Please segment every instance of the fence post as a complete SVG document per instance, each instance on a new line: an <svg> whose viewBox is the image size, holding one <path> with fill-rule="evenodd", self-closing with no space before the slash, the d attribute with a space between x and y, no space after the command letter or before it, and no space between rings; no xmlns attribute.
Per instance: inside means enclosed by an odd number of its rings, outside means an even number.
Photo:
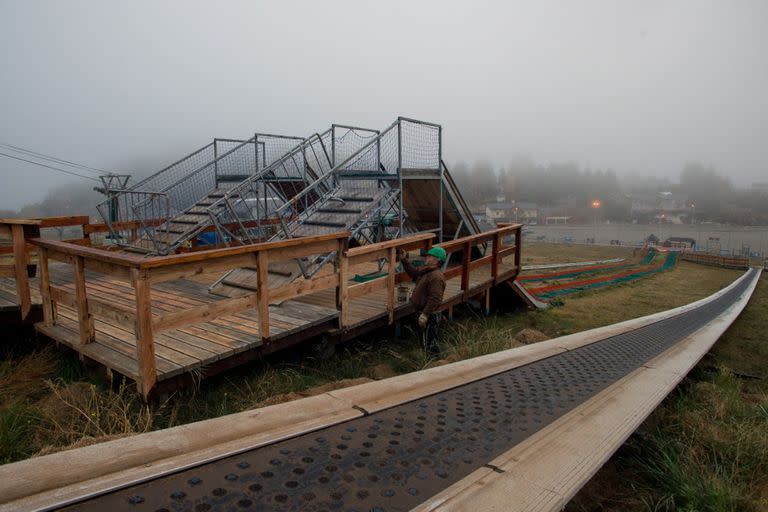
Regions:
<svg viewBox="0 0 768 512"><path fill-rule="evenodd" d="M397 264L396 253L397 249L394 247L389 248L388 261L387 290L387 301L388 323L392 324L394 320L395 288L396 268Z"/></svg>
<svg viewBox="0 0 768 512"><path fill-rule="evenodd" d="M518 225L515 229L515 259L516 275L520 273L521 269L521 245L522 247L521 232L522 226Z"/></svg>
<svg viewBox="0 0 768 512"><path fill-rule="evenodd" d="M463 248L462 266L461 285L461 289L466 299L466 293L468 292L470 283L469 280L469 267L471 259L471 246L469 242L465 242Z"/></svg>
<svg viewBox="0 0 768 512"><path fill-rule="evenodd" d="M55 317L54 310L51 299L48 250L42 247L38 249L38 265L40 269L40 288L43 316L43 324L46 326L53 326L55 323Z"/></svg>
<svg viewBox="0 0 768 512"><path fill-rule="evenodd" d="M27 257L25 231L25 226L21 224L12 224L11 229L14 259L16 288L17 296L19 300L21 316L22 320L26 320L31 311L31 301L27 265Z"/></svg>
<svg viewBox="0 0 768 512"><path fill-rule="evenodd" d="M263 342L269 337L269 292L268 271L269 259L267 251L263 250L257 253L257 297L259 317L259 329L261 336Z"/></svg>
<svg viewBox="0 0 768 512"><path fill-rule="evenodd" d="M74 283L76 295L79 330L81 344L92 343L95 339L95 335L94 320L89 311L85 278L84 259L81 255L75 258L75 268Z"/></svg>
<svg viewBox="0 0 768 512"><path fill-rule="evenodd" d="M137 349L137 358L139 378L139 390L146 399L157 381L155 362L154 340L152 328L152 319L150 285L146 274L135 268L131 270L136 304L136 325L135 329Z"/></svg>
<svg viewBox="0 0 768 512"><path fill-rule="evenodd" d="M337 307L340 312L340 327L346 327L349 322L348 285L348 275L349 271L348 266L348 257L346 253L347 243L347 239L340 239L337 251L339 280L337 292Z"/></svg>
<svg viewBox="0 0 768 512"><path fill-rule="evenodd" d="M491 270L491 277L493 280L495 286L496 284L496 279L498 275L499 254L501 239L500 233L496 232L493 237L492 255Z"/></svg>

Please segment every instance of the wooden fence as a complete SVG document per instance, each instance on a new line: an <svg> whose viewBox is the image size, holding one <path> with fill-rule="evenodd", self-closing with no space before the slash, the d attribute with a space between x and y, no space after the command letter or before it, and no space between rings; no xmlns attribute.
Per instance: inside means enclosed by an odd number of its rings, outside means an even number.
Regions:
<svg viewBox="0 0 768 512"><path fill-rule="evenodd" d="M723 256L714 254L684 251L681 255L682 260L688 261L696 263L715 266L719 266L727 268L749 268L750 264L749 258L741 256Z"/></svg>

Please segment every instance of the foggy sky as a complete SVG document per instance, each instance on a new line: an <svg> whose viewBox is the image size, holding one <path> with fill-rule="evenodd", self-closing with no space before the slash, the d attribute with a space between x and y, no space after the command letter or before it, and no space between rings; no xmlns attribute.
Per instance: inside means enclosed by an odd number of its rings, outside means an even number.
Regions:
<svg viewBox="0 0 768 512"><path fill-rule="evenodd" d="M768 176L768 2L739 0L635 1L383 1L157 2L0 0L0 140L96 167L119 171L159 169L217 137L249 138L256 131L302 135L324 130L333 122L384 129L398 114L442 123L446 161L488 159L498 167L522 152L541 162L574 160L584 166L677 178L684 161L695 159L712 164L741 186ZM42 198L50 187L76 179L0 157L0 208L14 208Z"/></svg>

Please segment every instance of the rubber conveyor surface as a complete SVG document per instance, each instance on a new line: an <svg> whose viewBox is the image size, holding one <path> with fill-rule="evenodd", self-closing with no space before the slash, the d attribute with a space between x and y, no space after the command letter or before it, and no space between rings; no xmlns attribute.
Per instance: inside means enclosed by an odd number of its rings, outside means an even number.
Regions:
<svg viewBox="0 0 768 512"><path fill-rule="evenodd" d="M70 505L66 510L206 511L210 510L393 511L410 509L482 466L700 328L722 313L745 291L751 280L743 279L740 284L713 301L670 318L430 396L346 422L218 460Z"/></svg>

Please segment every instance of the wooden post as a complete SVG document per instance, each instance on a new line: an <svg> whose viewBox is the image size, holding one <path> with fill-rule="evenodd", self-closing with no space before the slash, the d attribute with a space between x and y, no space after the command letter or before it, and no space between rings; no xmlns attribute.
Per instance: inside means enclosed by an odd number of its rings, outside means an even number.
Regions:
<svg viewBox="0 0 768 512"><path fill-rule="evenodd" d="M492 277L494 285L497 284L496 279L498 275L499 255L500 246L501 242L501 237L498 232L494 234L492 245L491 277Z"/></svg>
<svg viewBox="0 0 768 512"><path fill-rule="evenodd" d="M397 249L394 247L389 248L388 263L387 288L387 302L388 320L389 324L393 324L394 318L395 290L396 270L397 262L396 253Z"/></svg>
<svg viewBox="0 0 768 512"><path fill-rule="evenodd" d="M348 284L349 278L349 261L346 253L347 245L347 240L341 239L337 251L339 275L339 280L337 296L337 307L340 312L340 327L344 329L349 323Z"/></svg>
<svg viewBox="0 0 768 512"><path fill-rule="evenodd" d="M521 248L522 244L521 235L521 226L518 226L515 230L515 259L516 275L520 274L521 268Z"/></svg>
<svg viewBox="0 0 768 512"><path fill-rule="evenodd" d="M137 358L139 377L139 390L146 400L157 380L155 361L154 341L152 328L151 291L150 284L146 275L137 269L132 269L132 283L135 291L136 309L136 325L135 329L137 348Z"/></svg>
<svg viewBox="0 0 768 512"><path fill-rule="evenodd" d="M42 247L38 249L38 265L40 269L40 290L42 302L43 322L44 326L51 326L55 324L55 314L53 305L51 301L50 280L49 269L48 250Z"/></svg>
<svg viewBox="0 0 768 512"><path fill-rule="evenodd" d="M485 292L485 305L484 312L485 316L489 316L490 314L490 288L487 288Z"/></svg>
<svg viewBox="0 0 768 512"><path fill-rule="evenodd" d="M11 227L15 270L16 291L20 306L21 319L26 320L31 311L31 300L27 270L27 260L26 243L24 229L25 226L21 224L13 224Z"/></svg>
<svg viewBox="0 0 768 512"><path fill-rule="evenodd" d="M80 341L83 345L94 341L95 335L94 321L92 316L89 312L85 279L84 258L78 255L75 259L75 271L74 282L77 301L77 307Z"/></svg>
<svg viewBox="0 0 768 512"><path fill-rule="evenodd" d="M461 281L461 289L464 294L469 290L469 266L471 259L471 246L469 242L466 242L463 247L463 255Z"/></svg>
<svg viewBox="0 0 768 512"><path fill-rule="evenodd" d="M267 251L263 250L257 253L257 299L259 318L259 328L262 339L265 343L270 334L269 329L269 292L268 271L269 259Z"/></svg>

